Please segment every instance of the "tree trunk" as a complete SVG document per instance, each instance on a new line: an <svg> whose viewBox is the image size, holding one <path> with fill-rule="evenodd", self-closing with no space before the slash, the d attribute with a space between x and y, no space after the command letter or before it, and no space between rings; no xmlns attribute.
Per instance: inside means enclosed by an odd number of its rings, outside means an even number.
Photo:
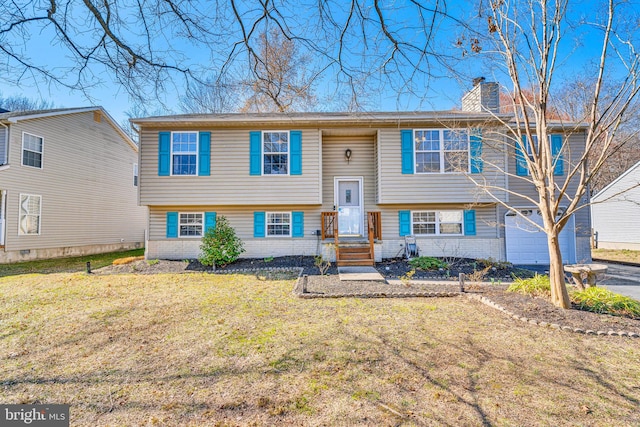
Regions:
<svg viewBox="0 0 640 427"><path fill-rule="evenodd" d="M549 275L551 288L551 300L554 305L566 309L570 308L570 301L566 285L558 236L559 233L555 231L548 233L548 244L550 259Z"/></svg>

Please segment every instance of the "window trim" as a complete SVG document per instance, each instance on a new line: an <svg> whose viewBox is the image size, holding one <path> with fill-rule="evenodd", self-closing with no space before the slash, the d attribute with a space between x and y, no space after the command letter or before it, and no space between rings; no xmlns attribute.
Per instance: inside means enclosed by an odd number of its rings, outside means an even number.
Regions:
<svg viewBox="0 0 640 427"><path fill-rule="evenodd" d="M169 148L170 164L170 176L193 177L198 176L199 166L199 153L200 133L197 131L171 131L170 134ZM174 161L173 140L173 135L181 133L192 133L196 135L196 149L194 153L196 159L195 168L195 174L174 174ZM188 155L192 155L190 152Z"/></svg>
<svg viewBox="0 0 640 427"><path fill-rule="evenodd" d="M138 163L133 163L133 186L136 187L138 186L139 182L139 167Z"/></svg>
<svg viewBox="0 0 640 427"><path fill-rule="evenodd" d="M178 212L178 221L177 225L178 229L178 238L189 239L200 239L204 236L205 230L205 213L200 211L196 212L192 212ZM200 235L182 235L181 233L182 219L182 215L195 215L201 215L201 231ZM187 223L183 225L185 225L191 225Z"/></svg>
<svg viewBox="0 0 640 427"><path fill-rule="evenodd" d="M42 222L42 195L29 194L25 193L19 193L18 220L18 236L38 236L41 234ZM38 224L37 233L26 233L22 232L20 224L22 217L22 200L23 196L33 197L37 197L39 200L39 211L37 214L38 220ZM25 215L33 215L35 214L29 213Z"/></svg>
<svg viewBox="0 0 640 427"><path fill-rule="evenodd" d="M291 137L290 130L261 130L260 153L261 154L260 158L261 176L290 176L291 172ZM287 133L287 174L266 174L264 171L264 159L265 155L264 144L265 144L264 135L267 133Z"/></svg>
<svg viewBox="0 0 640 427"><path fill-rule="evenodd" d="M33 168L38 169L43 169L44 165L44 146L45 144L44 137L28 132L22 131L22 138L21 161L21 165L24 166ZM40 163L41 163L40 167L24 164L25 156L24 158L25 146L25 135L29 135L41 139L42 143L42 149L40 153L41 159ZM30 150L26 150L32 152L37 153L37 152Z"/></svg>
<svg viewBox="0 0 640 427"><path fill-rule="evenodd" d="M411 210L411 226L410 230L412 235L423 237L431 237L435 236L442 237L459 237L465 235L465 226L464 209L443 209L439 210ZM435 213L435 234L419 234L414 232L414 213L422 213L424 212L431 212ZM451 234L453 233L448 233L444 234L440 232L440 227L441 223L440 218L440 213L444 212L455 212L460 213L460 219L461 233ZM441 224L458 224L458 222L444 222Z"/></svg>
<svg viewBox="0 0 640 427"><path fill-rule="evenodd" d="M471 173L471 139L472 129L468 128L421 128L412 130L413 155L413 173L421 175L450 174L466 174ZM419 172L417 169L417 160L418 150L416 146L416 132L428 132L430 131L437 131L439 135L439 149L438 151L440 159L440 167L438 172ZM444 131L450 131L454 132L459 131L464 131L467 135L467 147L466 151L467 155L467 167L466 171L455 171L449 172L445 170L445 158L444 154L448 152L461 152L464 150L444 150ZM434 150L422 150L419 152L437 152Z"/></svg>
<svg viewBox="0 0 640 427"><path fill-rule="evenodd" d="M265 238L292 238L293 226L292 211L265 211ZM289 218L289 222L288 223L289 227L289 231L288 235L270 235L269 232L269 224L270 226L269 217L269 216L273 214L287 214Z"/></svg>

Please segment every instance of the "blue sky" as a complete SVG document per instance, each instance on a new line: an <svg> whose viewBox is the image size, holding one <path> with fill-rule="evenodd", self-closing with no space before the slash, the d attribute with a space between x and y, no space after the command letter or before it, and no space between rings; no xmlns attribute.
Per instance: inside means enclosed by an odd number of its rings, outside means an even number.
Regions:
<svg viewBox="0 0 640 427"><path fill-rule="evenodd" d="M469 56L456 65L465 76L453 76L444 68L434 63L432 73L436 76L427 81L418 77L413 83L412 89L417 95L412 95L407 91L387 86L370 92L368 108L377 111L450 109L459 105L461 95L470 85L470 78L483 74L487 79L507 83L499 70L483 59L483 55ZM19 86L7 83L5 78L0 78L0 91L3 96L23 95L29 98L51 100L58 107L74 107L92 105L102 105L118 122L125 119L125 111L130 109L131 101L126 91L119 87L107 71L95 66L93 72L105 81L89 89L86 95L27 75L22 80L23 84ZM597 41L598 37L589 27L581 24L581 19L596 20L599 11L594 6L595 1L578 2L570 14L572 28L568 28L567 43L563 53L562 69L557 75L564 79L570 79L599 54ZM47 30L32 33L32 39L24 47L48 66L55 68L65 65L65 52L60 46L52 45L52 34ZM440 51L462 59L461 51L453 46L463 32L454 25L443 21L437 28L436 46ZM397 25L398 31L405 37L411 37L416 17L407 9L404 1L396 1L387 16L391 25ZM449 13L466 20L477 16L477 9L470 2L449 0L446 4ZM192 60L206 62L207 57L200 51L182 42L183 54ZM323 91L333 86L335 74L327 73L317 87L320 96L329 95ZM181 86L168 85L164 95L168 105L182 94ZM164 44L170 43L159 37L155 42ZM478 25L485 21L481 18Z"/></svg>

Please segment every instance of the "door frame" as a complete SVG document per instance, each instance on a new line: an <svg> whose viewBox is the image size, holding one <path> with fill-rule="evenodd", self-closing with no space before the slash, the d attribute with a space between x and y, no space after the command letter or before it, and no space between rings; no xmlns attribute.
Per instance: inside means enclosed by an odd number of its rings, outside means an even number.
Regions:
<svg viewBox="0 0 640 427"><path fill-rule="evenodd" d="M360 205L361 212L360 213L360 217L361 235L364 236L365 235L364 230L365 230L364 226L365 210L364 202L363 183L363 176L334 176L334 209L336 212L336 219L338 218L339 198L339 183L342 181L358 181L358 186Z"/></svg>

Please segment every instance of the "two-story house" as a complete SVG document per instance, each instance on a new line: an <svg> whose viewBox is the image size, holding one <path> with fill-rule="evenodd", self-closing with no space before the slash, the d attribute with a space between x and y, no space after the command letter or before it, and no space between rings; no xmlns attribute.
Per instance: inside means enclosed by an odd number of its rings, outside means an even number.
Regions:
<svg viewBox="0 0 640 427"><path fill-rule="evenodd" d="M216 114L151 117L132 120L140 131L140 203L149 208L147 258L181 259L198 257L202 234L215 224L218 215L225 215L245 244L244 257L255 258L290 255L323 255L333 260L337 251L339 264L359 263L395 257L404 253L405 236L415 236L422 255L509 259L522 263L543 263L541 248L546 250L546 238L514 220L500 202L515 202L517 217L535 218L537 211L504 190L521 186L515 179L528 173L519 166L514 152L508 153L498 147L502 122L511 116L498 113L498 84L480 82L466 97L462 111L369 113ZM588 257L588 235L577 234L579 222L588 230L588 216L575 219L563 234L565 260L570 262ZM481 190L477 182L487 182L498 189L491 195ZM580 135L565 136L558 130L559 139L574 138L579 146ZM536 250L519 250L534 245Z"/></svg>
<svg viewBox="0 0 640 427"><path fill-rule="evenodd" d="M145 237L147 209L138 205L138 147L101 106L84 108L8 112L0 113L0 263L113 251L142 247Z"/></svg>

